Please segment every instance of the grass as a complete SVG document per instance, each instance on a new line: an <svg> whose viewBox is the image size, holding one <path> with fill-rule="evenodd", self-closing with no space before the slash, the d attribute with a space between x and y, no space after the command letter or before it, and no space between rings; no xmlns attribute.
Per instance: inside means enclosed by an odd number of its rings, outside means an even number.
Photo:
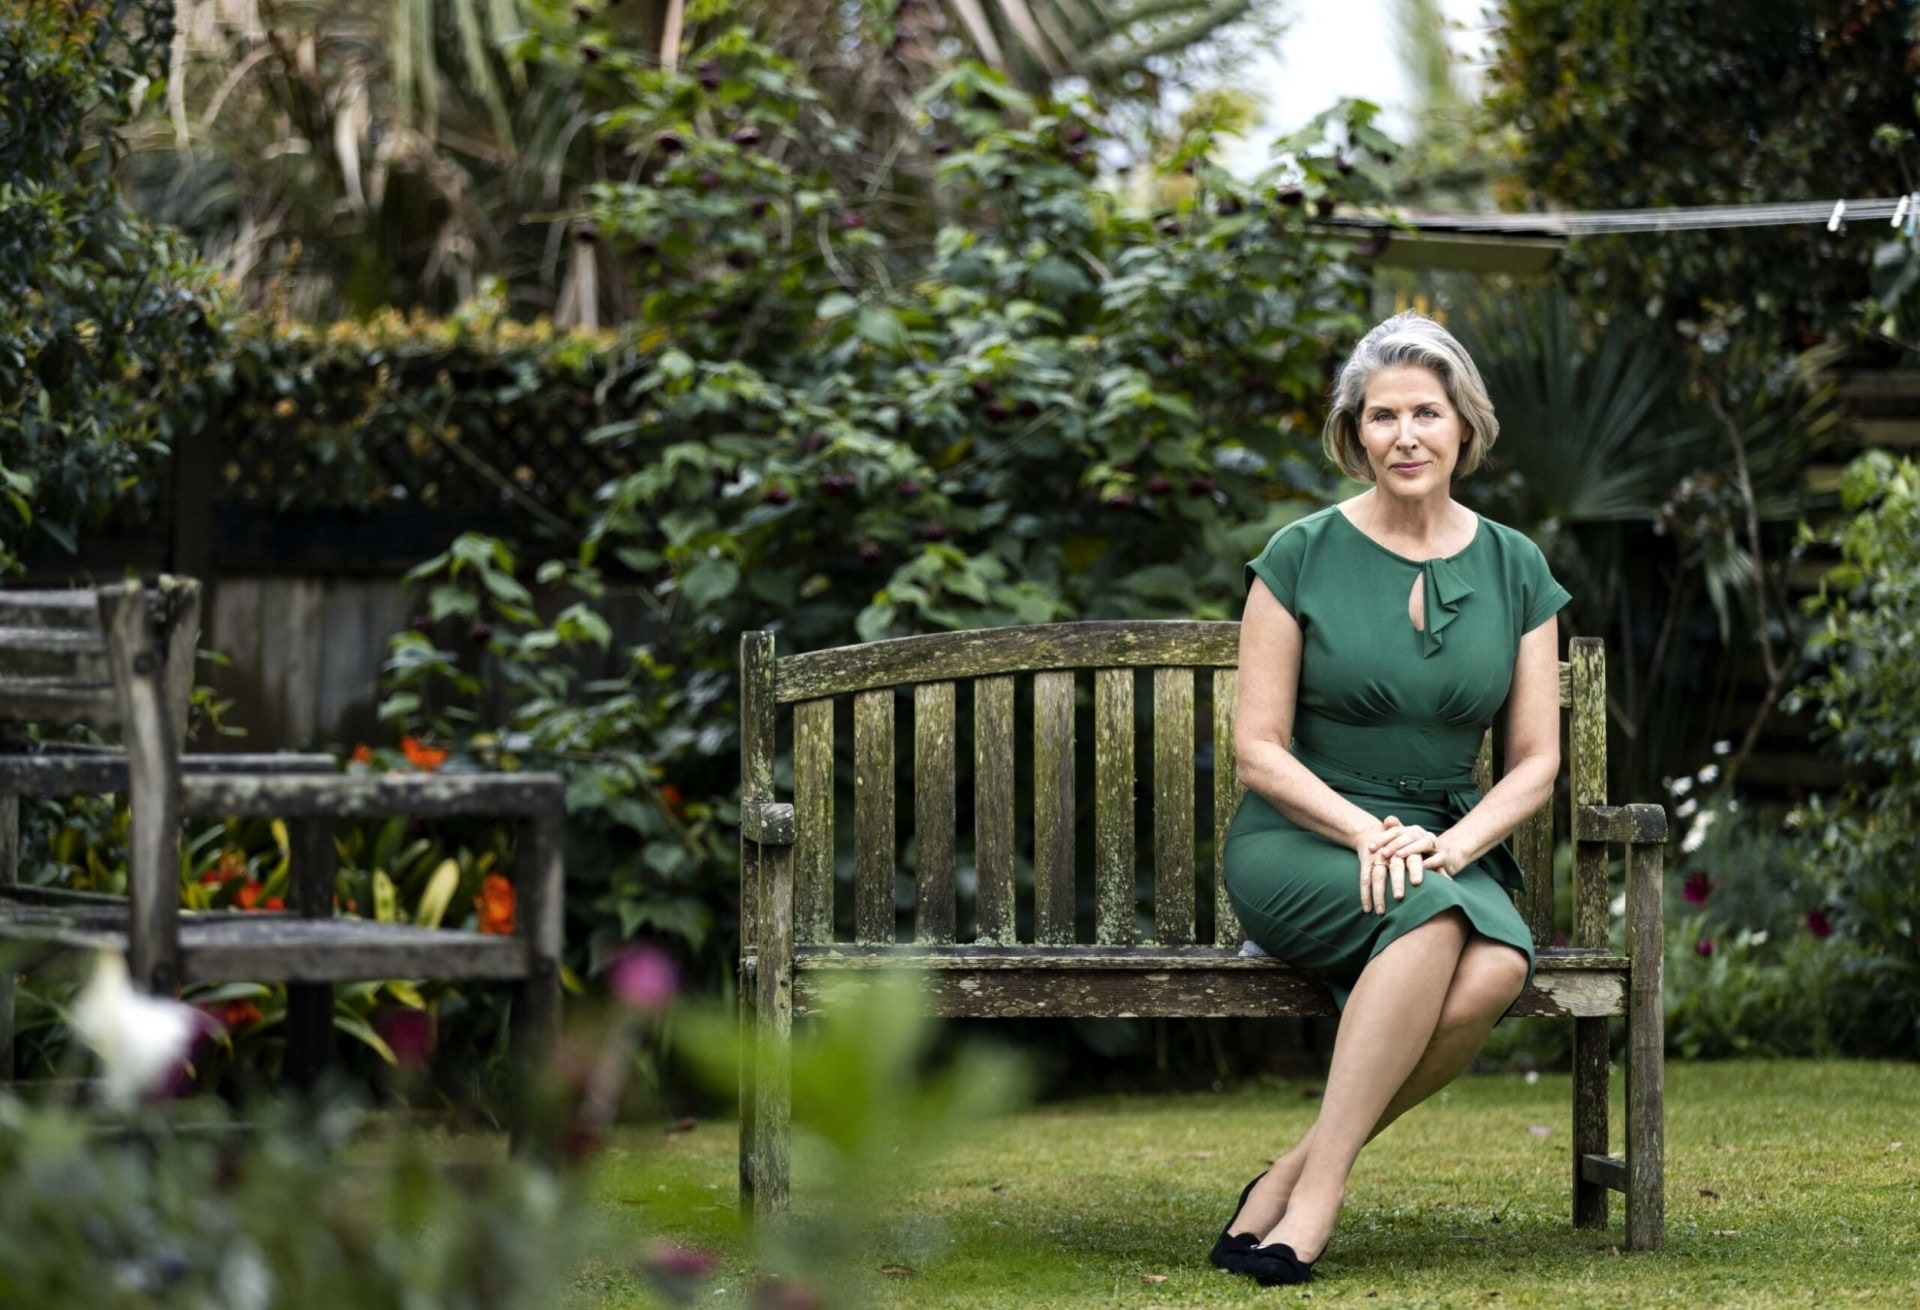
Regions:
<svg viewBox="0 0 1920 1310"><path fill-rule="evenodd" d="M1920 1306L1920 1066L1891 1064L1753 1062L1669 1066L1666 1249L1626 1255L1619 1198L1608 1230L1573 1230L1568 1223L1569 1082L1565 1075L1468 1077L1411 1115L1364 1152L1351 1180L1345 1214L1309 1288L1266 1290L1208 1267L1205 1253L1244 1181L1310 1122L1315 1106L1305 1084L1281 1082L1218 1094L1090 1099L1040 1106L976 1129L917 1179L903 1180L888 1238L867 1250L850 1286L874 1307L1166 1307L1308 1302L1316 1306ZM593 1178L593 1213L603 1235L632 1248L636 1229L721 1251L721 1265L692 1303L738 1305L750 1276L733 1216L736 1126L718 1121L671 1134L635 1129L620 1136ZM616 1310L657 1304L628 1261L602 1258L582 1266L564 1301L570 1310ZM820 1202L797 1158L794 1205L803 1216ZM1616 1077L1614 1142L1624 1094Z"/></svg>

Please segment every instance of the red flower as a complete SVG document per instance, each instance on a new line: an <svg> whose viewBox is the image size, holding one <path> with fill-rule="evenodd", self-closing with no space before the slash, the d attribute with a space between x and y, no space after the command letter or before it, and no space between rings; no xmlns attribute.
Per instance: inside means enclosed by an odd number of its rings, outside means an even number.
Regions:
<svg viewBox="0 0 1920 1310"><path fill-rule="evenodd" d="M674 784L663 784L658 789L660 798L670 814L677 818L681 815L684 804L683 794Z"/></svg>
<svg viewBox="0 0 1920 1310"><path fill-rule="evenodd" d="M479 930L483 933L498 935L511 935L515 928L516 893L512 883L503 875L496 873L486 876L480 893L475 900L479 915Z"/></svg>
<svg viewBox="0 0 1920 1310"><path fill-rule="evenodd" d="M243 910L253 910L258 908L264 885L252 879L248 879L239 887L233 903Z"/></svg>
<svg viewBox="0 0 1920 1310"><path fill-rule="evenodd" d="M371 747L364 742L356 745L349 758L351 762L358 764L371 764L373 757Z"/></svg>
<svg viewBox="0 0 1920 1310"><path fill-rule="evenodd" d="M428 772L437 771L445 762L449 753L447 749L426 746L416 737L410 734L403 736L401 743L402 752L415 768Z"/></svg>
<svg viewBox="0 0 1920 1310"><path fill-rule="evenodd" d="M1697 954L1703 957L1709 957L1713 955L1715 947L1713 940L1704 938L1696 941L1694 949Z"/></svg>
<svg viewBox="0 0 1920 1310"><path fill-rule="evenodd" d="M1832 922L1824 911L1819 909L1815 909L1808 912L1806 919L1806 925L1810 933L1817 939L1823 940L1829 937L1833 930Z"/></svg>
<svg viewBox="0 0 1920 1310"><path fill-rule="evenodd" d="M263 909L276 911L285 909L283 898L277 897L269 897L263 904Z"/></svg>
<svg viewBox="0 0 1920 1310"><path fill-rule="evenodd" d="M1683 883L1682 896L1687 903L1695 905L1703 905L1707 902L1710 892L1720 885L1712 881L1704 870L1696 869L1689 873Z"/></svg>

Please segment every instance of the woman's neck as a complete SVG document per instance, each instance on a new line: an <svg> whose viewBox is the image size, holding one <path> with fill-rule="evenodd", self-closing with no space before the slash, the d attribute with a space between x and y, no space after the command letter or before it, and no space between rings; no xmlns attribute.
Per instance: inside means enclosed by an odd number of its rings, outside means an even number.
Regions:
<svg viewBox="0 0 1920 1310"><path fill-rule="evenodd" d="M1442 545L1465 527L1466 512L1447 493L1435 498L1412 500L1388 495L1376 487L1356 497L1356 508L1360 510L1362 524L1378 535L1418 545Z"/></svg>

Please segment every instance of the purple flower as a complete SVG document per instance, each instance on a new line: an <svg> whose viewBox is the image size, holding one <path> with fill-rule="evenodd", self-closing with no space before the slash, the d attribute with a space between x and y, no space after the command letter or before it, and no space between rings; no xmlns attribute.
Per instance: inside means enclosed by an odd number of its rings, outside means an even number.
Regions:
<svg viewBox="0 0 1920 1310"><path fill-rule="evenodd" d="M1712 882L1704 870L1696 869L1689 873L1683 883L1682 896L1687 903L1695 905L1704 905L1708 900L1710 893L1718 884Z"/></svg>
<svg viewBox="0 0 1920 1310"><path fill-rule="evenodd" d="M1695 953L1703 957L1709 957L1713 955L1715 947L1713 940L1704 938L1697 941L1694 946Z"/></svg>
<svg viewBox="0 0 1920 1310"><path fill-rule="evenodd" d="M641 946L624 953L610 964L605 973L610 992L623 1004L646 1013L655 1013L665 1010L671 1003L678 990L678 972L674 961L667 953L653 946Z"/></svg>
<svg viewBox="0 0 1920 1310"><path fill-rule="evenodd" d="M1815 909L1808 912L1806 919L1806 924L1809 932L1817 939L1825 940L1833 933L1833 925L1827 914L1822 909Z"/></svg>
<svg viewBox="0 0 1920 1310"><path fill-rule="evenodd" d="M392 1051L401 1069L416 1070L426 1067L431 1058L435 1044L434 1020L431 1014L423 1010L401 1007L379 1011L372 1022L375 1030Z"/></svg>

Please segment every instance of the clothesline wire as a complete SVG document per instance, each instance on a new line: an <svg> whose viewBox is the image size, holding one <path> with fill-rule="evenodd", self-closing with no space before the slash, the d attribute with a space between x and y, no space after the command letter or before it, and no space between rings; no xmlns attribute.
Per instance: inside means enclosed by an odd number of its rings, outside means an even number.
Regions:
<svg viewBox="0 0 1920 1310"><path fill-rule="evenodd" d="M1477 230L1548 235L1598 235L1655 231L1709 230L1745 227L1821 224L1833 226L1837 215L1839 223L1903 220L1920 215L1920 196L1831 201L1784 202L1746 205L1688 206L1639 209L1520 214L1410 213L1403 216L1415 226L1443 226L1464 231Z"/></svg>

